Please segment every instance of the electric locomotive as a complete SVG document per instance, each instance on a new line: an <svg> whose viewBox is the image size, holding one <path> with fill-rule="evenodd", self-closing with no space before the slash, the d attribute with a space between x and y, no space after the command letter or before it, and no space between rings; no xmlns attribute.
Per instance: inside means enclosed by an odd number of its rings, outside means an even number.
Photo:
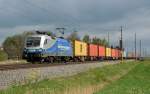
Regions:
<svg viewBox="0 0 150 94"><path fill-rule="evenodd" d="M23 53L23 58L24 58L28 61L30 62L35 61L39 61L43 62L46 61L50 62L54 62L55 59L62 59L66 57L71 58L73 56L72 49L73 51L72 47L71 42L68 41L68 40L61 38L53 37L46 34L37 34L33 35L29 35L26 39Z"/></svg>

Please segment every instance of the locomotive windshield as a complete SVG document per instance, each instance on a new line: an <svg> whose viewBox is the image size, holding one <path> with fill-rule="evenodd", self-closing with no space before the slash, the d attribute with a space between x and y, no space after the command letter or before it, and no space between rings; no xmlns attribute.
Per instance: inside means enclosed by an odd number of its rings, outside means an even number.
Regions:
<svg viewBox="0 0 150 94"><path fill-rule="evenodd" d="M28 37L26 42L26 46L29 47L36 47L40 46L41 37Z"/></svg>

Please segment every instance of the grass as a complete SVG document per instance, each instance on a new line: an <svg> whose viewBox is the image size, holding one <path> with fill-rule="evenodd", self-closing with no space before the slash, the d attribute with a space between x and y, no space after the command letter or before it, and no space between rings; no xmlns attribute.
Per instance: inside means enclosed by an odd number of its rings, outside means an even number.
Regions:
<svg viewBox="0 0 150 94"><path fill-rule="evenodd" d="M113 81L118 79L127 73L132 69L140 63L125 63L123 64L118 64L106 66L102 68L100 68L92 69L88 71L83 73L79 73L79 74L73 76L60 78L54 79L48 79L32 84L34 83L29 83L24 85L14 86L9 88L5 90L2 90L1 89L0 94L92 94L92 93L97 91L102 88L106 85L112 83Z"/></svg>
<svg viewBox="0 0 150 94"><path fill-rule="evenodd" d="M120 77L122 78L118 80L107 86L103 89L96 93L94 94L150 94L150 63L149 61L145 61L145 62L139 64L131 71L126 75L122 77Z"/></svg>

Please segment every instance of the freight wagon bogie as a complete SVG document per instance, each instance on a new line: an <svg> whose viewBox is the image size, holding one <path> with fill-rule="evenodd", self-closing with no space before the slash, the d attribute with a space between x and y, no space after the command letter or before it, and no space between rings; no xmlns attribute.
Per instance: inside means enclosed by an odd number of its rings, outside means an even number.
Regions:
<svg viewBox="0 0 150 94"><path fill-rule="evenodd" d="M100 60L98 56L97 57L95 56L89 56L85 59L88 61L95 61Z"/></svg>
<svg viewBox="0 0 150 94"><path fill-rule="evenodd" d="M83 56L74 56L73 59L74 62L83 62L87 60L87 57Z"/></svg>

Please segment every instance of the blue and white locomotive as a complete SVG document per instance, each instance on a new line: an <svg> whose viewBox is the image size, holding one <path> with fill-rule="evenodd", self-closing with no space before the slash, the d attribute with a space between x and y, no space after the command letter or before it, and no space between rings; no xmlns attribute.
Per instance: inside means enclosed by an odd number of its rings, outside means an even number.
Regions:
<svg viewBox="0 0 150 94"><path fill-rule="evenodd" d="M55 58L56 59L61 59L67 57L71 58L73 55L73 50L71 42L65 39L61 38L54 37L44 34L38 34L34 35L30 35L26 38L24 50L23 55L23 57L29 61L37 61L35 60L43 62L44 61L53 62Z"/></svg>

